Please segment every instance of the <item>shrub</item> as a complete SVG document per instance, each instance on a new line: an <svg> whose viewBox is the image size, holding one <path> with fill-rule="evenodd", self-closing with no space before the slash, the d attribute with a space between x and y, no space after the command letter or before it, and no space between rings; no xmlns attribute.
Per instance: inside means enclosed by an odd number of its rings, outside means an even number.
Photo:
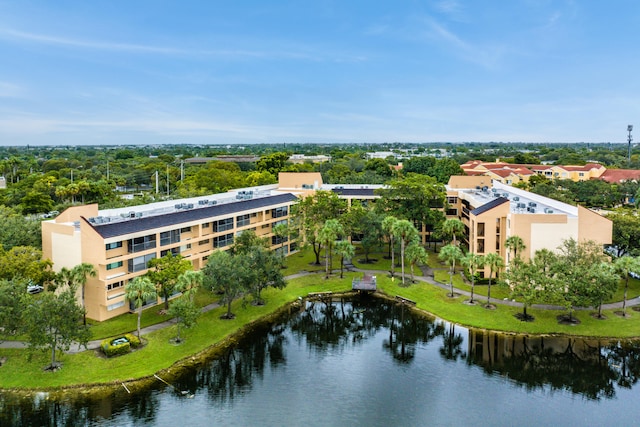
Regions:
<svg viewBox="0 0 640 427"><path fill-rule="evenodd" d="M137 348L141 346L141 341L136 335L129 333L124 336L129 342L132 349L133 348Z"/></svg>
<svg viewBox="0 0 640 427"><path fill-rule="evenodd" d="M121 355L129 353L131 350L131 343L126 336L127 341L117 344L113 344L113 342L124 337L119 337L117 338L111 338L103 340L101 344L101 348L105 355L109 357Z"/></svg>

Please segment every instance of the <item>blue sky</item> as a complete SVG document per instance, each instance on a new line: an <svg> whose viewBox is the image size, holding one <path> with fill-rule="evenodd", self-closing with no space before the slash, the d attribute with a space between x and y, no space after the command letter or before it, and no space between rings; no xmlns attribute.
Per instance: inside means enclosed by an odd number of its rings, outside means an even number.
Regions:
<svg viewBox="0 0 640 427"><path fill-rule="evenodd" d="M640 3L635 0L509 0L361 1L357 0L259 1L116 1L0 1L0 145L224 143L503 141L556 142L626 142L626 124L640 124Z"/></svg>

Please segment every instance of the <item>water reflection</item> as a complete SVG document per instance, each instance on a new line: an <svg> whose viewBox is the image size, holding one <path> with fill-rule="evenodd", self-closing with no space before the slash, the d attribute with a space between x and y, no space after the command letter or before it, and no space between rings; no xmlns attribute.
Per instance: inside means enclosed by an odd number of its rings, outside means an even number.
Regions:
<svg viewBox="0 0 640 427"><path fill-rule="evenodd" d="M481 366L490 375L497 374L505 376L527 389L546 388L552 390L566 390L590 399L613 398L616 393L615 385L628 388L637 382L640 371L640 343L636 341L621 341L611 342L579 338L511 336L489 332L470 330L468 342L469 362Z"/></svg>
<svg viewBox="0 0 640 427"><path fill-rule="evenodd" d="M167 423L167 415L176 421L199 412L212 424L210 408L215 408L216 415L225 414L235 420L243 410L250 412L267 406L289 411L289 402L280 402L283 389L307 391L325 380L328 371L314 373L316 368L326 362L337 370L363 368L364 376L352 378L341 386L357 390L361 381L369 387L367 393L385 395L386 388L402 375L407 374L410 380L402 382L411 385L412 381L426 381L419 391L426 394L435 383L441 392L463 396L469 385L469 368L476 371L474 382L482 390L503 390L511 384L524 391L518 398L526 401L528 393L551 392L544 404L552 405L554 392L583 397L590 401L608 401L636 385L640 376L640 341L611 341L561 337L534 337L503 334L474 330L416 315L406 305L370 298L351 300L329 300L308 302L296 312L273 325L260 326L234 347L202 366L194 367L167 385L159 381L152 388L129 394L119 388L100 396L66 394L55 398L40 394L28 399L0 392L0 425L51 425L62 426L103 424L114 425ZM443 374L447 379L429 383L432 374ZM396 391L402 397L416 392L417 388ZM375 381L366 375L376 367ZM329 388L324 395L332 396L331 382L326 381ZM244 404L252 399L263 400L258 404ZM228 419L220 418L217 423L229 424ZM506 385L494 379L508 378ZM393 375L392 381L382 375Z"/></svg>

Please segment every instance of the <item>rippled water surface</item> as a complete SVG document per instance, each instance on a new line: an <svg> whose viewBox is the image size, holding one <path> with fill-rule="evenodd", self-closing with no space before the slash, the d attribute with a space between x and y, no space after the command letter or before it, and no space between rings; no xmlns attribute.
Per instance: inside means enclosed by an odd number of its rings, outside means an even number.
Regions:
<svg viewBox="0 0 640 427"><path fill-rule="evenodd" d="M413 315L403 306L371 299L307 303L305 307L275 326L258 330L235 348L205 366L191 370L168 386L158 381L156 387L132 395L122 389L105 398L77 397L62 401L47 399L45 395L26 400L7 395L0 396L0 425L148 425L171 426L411 426L442 425L636 425L640 416L640 387L636 384L640 371L640 343L632 341L616 342L577 339L512 336L469 330L458 326Z"/></svg>

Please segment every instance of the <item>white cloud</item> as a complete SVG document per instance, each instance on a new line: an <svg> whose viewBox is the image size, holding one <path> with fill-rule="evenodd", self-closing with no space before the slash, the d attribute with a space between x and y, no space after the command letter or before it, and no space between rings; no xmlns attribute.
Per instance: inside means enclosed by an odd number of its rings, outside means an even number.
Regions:
<svg viewBox="0 0 640 427"><path fill-rule="evenodd" d="M0 81L0 98L19 98L24 96L25 92L24 88L19 85L10 82Z"/></svg>

